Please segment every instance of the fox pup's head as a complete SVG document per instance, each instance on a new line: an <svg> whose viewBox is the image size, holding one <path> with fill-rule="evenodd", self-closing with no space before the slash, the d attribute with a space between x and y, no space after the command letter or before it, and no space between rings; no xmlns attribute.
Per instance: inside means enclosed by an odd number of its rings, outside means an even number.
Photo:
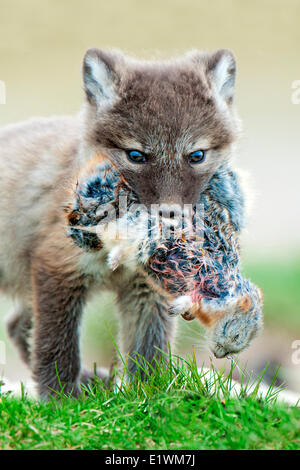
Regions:
<svg viewBox="0 0 300 470"><path fill-rule="evenodd" d="M84 57L83 72L85 90L87 99L86 114L85 141L89 150L93 153L99 151L104 152L117 167L135 191L140 201L148 207L152 204L195 204L213 173L229 156L238 131L238 122L233 107L233 99L236 68L233 54L227 50L220 50L212 54L193 51L181 58L163 62L142 62L125 56L119 51L106 52L96 49L89 49Z"/></svg>

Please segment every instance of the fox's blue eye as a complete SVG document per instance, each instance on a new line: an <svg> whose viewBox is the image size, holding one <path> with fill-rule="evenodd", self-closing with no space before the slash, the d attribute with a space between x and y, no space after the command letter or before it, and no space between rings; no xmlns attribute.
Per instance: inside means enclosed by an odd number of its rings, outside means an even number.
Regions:
<svg viewBox="0 0 300 470"><path fill-rule="evenodd" d="M143 164L141 163L146 163L147 159L145 155L141 152L136 150L128 150L127 153L128 158L132 163Z"/></svg>
<svg viewBox="0 0 300 470"><path fill-rule="evenodd" d="M205 159L206 154L205 151L201 150L197 150L189 155L189 163L191 164L195 164L202 163Z"/></svg>

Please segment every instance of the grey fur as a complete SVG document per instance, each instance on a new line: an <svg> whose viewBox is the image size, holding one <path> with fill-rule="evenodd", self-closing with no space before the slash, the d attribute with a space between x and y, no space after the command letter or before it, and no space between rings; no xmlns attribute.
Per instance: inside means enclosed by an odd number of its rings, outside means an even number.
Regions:
<svg viewBox="0 0 300 470"><path fill-rule="evenodd" d="M142 62L127 57L117 52L107 53L93 48L87 52L84 61L84 76L88 105L85 111L89 122L85 136L89 154L91 146L107 154L137 193L141 203L148 205L153 204L195 204L199 195L214 172L230 155L239 130L239 123L232 104L235 72L235 61L231 52L222 50L210 55L195 51L177 60L164 62ZM137 166L129 162L124 151L129 148L143 150L149 157L149 164ZM198 148L208 151L206 160L201 166L191 168L187 160L187 155ZM102 68L106 71L103 83L90 85L92 74L87 64L94 62L94 75L102 76ZM102 89L102 96L114 93L110 105L107 99L102 102L95 90Z"/></svg>
<svg viewBox="0 0 300 470"><path fill-rule="evenodd" d="M168 349L168 344L172 342L175 323L173 319L168 315L168 310L166 302L162 295L152 290L142 277L137 276L129 281L127 285L122 285L118 292L117 301L121 312L120 319L120 340L122 352L126 354L140 362L141 356L151 363L155 356L157 360L164 359L161 355L161 350L166 352ZM131 375L135 375L136 371L136 363L129 359L127 367Z"/></svg>
<svg viewBox="0 0 300 470"><path fill-rule="evenodd" d="M121 268L112 273L106 264L107 253L85 254L68 239L64 210L69 198L70 190L80 167L96 153L103 152L115 163L137 193L140 201L147 205L155 203L179 204L195 202L212 174L230 155L238 130L238 123L232 103L232 90L235 73L235 63L231 52L220 51L212 55L194 52L179 59L163 62L144 62L129 58L118 52L108 53L93 49L87 52L84 62L84 80L87 99L81 113L76 117L38 119L0 129L0 287L2 291L14 297L21 306L8 327L9 333L19 348L22 356L32 369L41 398L59 389L56 367L65 391L78 394L80 381L88 381L92 374L81 370L78 334L83 307L94 289L110 289L117 293L120 315L122 351L124 355L141 355L151 362L158 353L157 347L165 351L172 340L174 320L167 315L168 305L167 298L146 286L143 275ZM139 168L128 161L123 149L133 145L145 151L151 160L151 164ZM194 150L196 146L207 150L207 160L195 170L187 164L186 155ZM95 74L89 60L93 56L101 65L101 74ZM28 341L32 319L34 328L32 352ZM220 76L217 67L223 59L230 67L222 67ZM128 366L131 373L135 373L135 364L131 361ZM101 374L102 379L107 381L107 374Z"/></svg>
<svg viewBox="0 0 300 470"><path fill-rule="evenodd" d="M33 316L32 307L21 304L17 304L8 320L7 325L8 334L15 344L19 350L22 360L28 365L30 365L31 358L30 345L30 338L31 332L33 325Z"/></svg>

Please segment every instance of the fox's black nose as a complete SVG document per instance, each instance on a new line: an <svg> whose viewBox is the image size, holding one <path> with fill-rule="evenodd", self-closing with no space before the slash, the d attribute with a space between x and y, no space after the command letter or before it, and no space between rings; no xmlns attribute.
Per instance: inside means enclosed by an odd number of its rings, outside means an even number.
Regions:
<svg viewBox="0 0 300 470"><path fill-rule="evenodd" d="M162 218L167 218L174 219L175 215L175 212L174 211L160 210L159 211L159 216Z"/></svg>
<svg viewBox="0 0 300 470"><path fill-rule="evenodd" d="M176 217L180 217L182 213L182 209L180 205L178 204L163 204L165 203L159 205L158 211L159 217L169 219L175 219Z"/></svg>

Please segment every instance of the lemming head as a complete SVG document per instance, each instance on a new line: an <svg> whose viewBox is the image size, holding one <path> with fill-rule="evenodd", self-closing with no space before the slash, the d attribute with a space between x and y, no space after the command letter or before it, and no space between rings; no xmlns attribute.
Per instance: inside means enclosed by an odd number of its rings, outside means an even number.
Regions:
<svg viewBox="0 0 300 470"><path fill-rule="evenodd" d="M246 313L233 313L227 315L217 322L210 332L209 340L210 348L216 358L222 358L232 354L235 354L239 353L249 346L254 338L261 332L263 324L262 321L262 314L260 309L256 310L258 311Z"/></svg>

